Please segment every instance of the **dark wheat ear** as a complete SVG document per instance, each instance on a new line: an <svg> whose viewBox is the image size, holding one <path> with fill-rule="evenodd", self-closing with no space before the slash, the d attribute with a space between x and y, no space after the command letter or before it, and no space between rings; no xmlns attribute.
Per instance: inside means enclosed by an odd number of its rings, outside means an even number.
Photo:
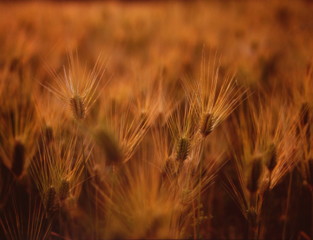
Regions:
<svg viewBox="0 0 313 240"><path fill-rule="evenodd" d="M102 150L106 157L107 163L109 165L115 165L121 163L123 160L123 154L119 145L117 141L114 137L109 131L104 128L98 128L94 133L94 138L100 149Z"/></svg>
<svg viewBox="0 0 313 240"><path fill-rule="evenodd" d="M271 144L268 149L266 156L266 166L270 173L271 172L272 172L277 164L277 150L275 144Z"/></svg>
<svg viewBox="0 0 313 240"><path fill-rule="evenodd" d="M57 206L56 191L54 187L52 186L50 186L46 193L46 198L45 205L48 216L50 216L57 210Z"/></svg>
<svg viewBox="0 0 313 240"><path fill-rule="evenodd" d="M273 142L269 147L265 155L265 164L269 172L269 183L268 185L270 188L272 180L272 175L273 171L275 168L277 164L277 148L275 144Z"/></svg>
<svg viewBox="0 0 313 240"><path fill-rule="evenodd" d="M25 148L24 144L20 141L16 140L14 144L13 155L13 161L11 171L18 177L23 173L25 162Z"/></svg>
<svg viewBox="0 0 313 240"><path fill-rule="evenodd" d="M59 197L61 201L65 200L69 196L70 186L70 182L67 180L62 180L59 190Z"/></svg>
<svg viewBox="0 0 313 240"><path fill-rule="evenodd" d="M178 141L177 147L176 158L177 161L182 162L186 160L189 154L190 148L190 139L189 139L186 137L181 137Z"/></svg>
<svg viewBox="0 0 313 240"><path fill-rule="evenodd" d="M73 116L77 119L80 120L85 118L86 112L85 105L83 100L80 96L76 95L77 96L73 96L70 100L70 104Z"/></svg>
<svg viewBox="0 0 313 240"><path fill-rule="evenodd" d="M247 188L250 192L252 194L256 193L258 189L259 183L260 178L262 173L262 159L258 157L257 157L253 159L251 171L249 177L248 176Z"/></svg>
<svg viewBox="0 0 313 240"><path fill-rule="evenodd" d="M213 131L214 123L214 119L213 114L209 113L203 115L200 125L200 132L204 138L205 137L207 136Z"/></svg>

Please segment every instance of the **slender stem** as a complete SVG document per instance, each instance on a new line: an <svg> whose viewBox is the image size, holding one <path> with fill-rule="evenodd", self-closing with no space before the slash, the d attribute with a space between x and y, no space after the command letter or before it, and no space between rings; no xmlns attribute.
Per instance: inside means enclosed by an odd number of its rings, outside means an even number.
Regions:
<svg viewBox="0 0 313 240"><path fill-rule="evenodd" d="M286 239L286 235L287 223L287 217L289 208L291 193L291 188L292 178L293 172L291 172L289 180L288 187L287 202L284 214L285 218L283 229L282 239Z"/></svg>
<svg viewBox="0 0 313 240"><path fill-rule="evenodd" d="M200 220L201 207L200 209L201 203L201 193L202 183L201 185L202 181L202 169L203 165L202 163L202 159L200 159L199 174L199 186L198 199L197 214L198 220L196 221L197 227L197 239L201 238L200 237L200 221L201 219Z"/></svg>
<svg viewBox="0 0 313 240"><path fill-rule="evenodd" d="M311 184L309 189L311 194L311 236L313 236L313 190L311 186Z"/></svg>
<svg viewBox="0 0 313 240"><path fill-rule="evenodd" d="M194 222L193 227L194 237L192 238L197 239L196 228L196 213L195 204L195 200L192 201L193 213Z"/></svg>
<svg viewBox="0 0 313 240"><path fill-rule="evenodd" d="M110 197L111 202L113 203L113 197L115 181L116 171L116 167L113 163L112 167L111 178L111 182ZM111 204L111 208L109 209L108 218L109 223L110 221L110 220L113 214L112 206Z"/></svg>
<svg viewBox="0 0 313 240"><path fill-rule="evenodd" d="M252 193L251 191L250 198L250 204L248 226L248 238L251 239L255 239L256 226L255 225L255 217L254 213L256 213L251 211L256 211L256 193Z"/></svg>
<svg viewBox="0 0 313 240"><path fill-rule="evenodd" d="M256 234L255 238L258 239L259 239L260 231L261 222L260 219L260 214L262 209L263 199L263 192L262 195L260 194L257 195L256 204L257 205L256 210L257 215L256 216Z"/></svg>
<svg viewBox="0 0 313 240"><path fill-rule="evenodd" d="M98 203L98 191L96 187L94 187L95 197L95 228L97 232L97 229L99 229L99 218ZM98 238L99 237L97 233L96 238Z"/></svg>
<svg viewBox="0 0 313 240"><path fill-rule="evenodd" d="M253 224L252 225L251 221L249 221L249 226L248 239L254 239L254 232L255 232Z"/></svg>

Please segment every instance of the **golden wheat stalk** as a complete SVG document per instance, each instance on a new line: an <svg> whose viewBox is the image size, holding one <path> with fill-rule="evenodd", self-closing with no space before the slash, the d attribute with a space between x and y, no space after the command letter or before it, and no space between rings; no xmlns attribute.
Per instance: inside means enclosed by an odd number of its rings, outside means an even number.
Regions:
<svg viewBox="0 0 313 240"><path fill-rule="evenodd" d="M233 112L243 99L243 97L247 91L244 87L240 86L235 78L235 74L226 73L225 76L220 77L220 71L221 61L217 54L213 57L209 57L209 62L207 63L203 52L201 65L200 78L195 81L189 81L185 78L184 83L189 100L196 109L199 117L198 123L200 134L204 137L208 136L211 132Z"/></svg>
<svg viewBox="0 0 313 240"><path fill-rule="evenodd" d="M37 188L44 202L46 202L47 197L51 200L53 195L55 195L51 201L48 203L56 203L51 205L51 209L53 210L52 206L57 206L61 204L70 197L73 200L77 200L80 192L80 184L83 180L83 172L84 166L90 157L91 149L89 153L80 147L81 141L77 141L77 137L70 136L65 139L52 142L50 145L45 144L38 147L38 154L30 166L29 173Z"/></svg>
<svg viewBox="0 0 313 240"><path fill-rule="evenodd" d="M28 94L19 93L21 94L17 97L12 97L11 101L4 101L4 99L0 99L2 107L0 110L0 137L1 141L0 150L0 155L4 164L14 173L16 177L21 177L26 171L30 163L35 151L35 143L38 133L38 124L37 117L32 99ZM14 93L6 92L9 95Z"/></svg>
<svg viewBox="0 0 313 240"><path fill-rule="evenodd" d="M173 149L173 154L175 159L181 163L183 163L189 156L193 146L193 141L194 135L196 131L195 116L195 109L191 106L185 100L177 108L169 118L168 127L175 144L174 144L176 149Z"/></svg>
<svg viewBox="0 0 313 240"><path fill-rule="evenodd" d="M101 63L101 57L99 56L96 63L91 71L88 70L87 67L82 65L79 60L76 52L75 56L72 52L69 56L69 65L68 69L64 68L63 71L63 76L58 75L52 71L52 76L56 79L54 79L53 83L41 84L58 98L66 104L71 110L72 114L75 119L80 120L84 119L87 115L89 111L91 106L94 104L98 97L98 89L101 85L100 83L103 77L105 70Z"/></svg>

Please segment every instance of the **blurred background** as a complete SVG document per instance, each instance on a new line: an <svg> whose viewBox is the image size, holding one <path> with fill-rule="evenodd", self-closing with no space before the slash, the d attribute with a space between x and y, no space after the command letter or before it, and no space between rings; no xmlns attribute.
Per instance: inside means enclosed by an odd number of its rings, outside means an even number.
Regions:
<svg viewBox="0 0 313 240"><path fill-rule="evenodd" d="M40 1L32 2L28 1L13 4L1 3L0 8L0 39L1 43L0 64L9 58L21 58L23 64L36 66L30 72L34 77L38 74L44 74L36 63L49 59L49 64L64 64L64 49L75 49L87 60L92 60L101 52L110 59L110 71L114 72L115 77L123 77L123 75L134 74L139 69L146 71L163 68L170 77L192 74L199 69L199 62L204 45L210 51L218 50L224 57L225 65L237 69L237 73L241 80L253 85L261 81L266 85L273 81L278 82L291 80L294 76L293 71L302 71L311 58L313 24L312 11L313 6L310 1L149 1L99 1L84 3L73 2ZM61 66L50 66L56 69Z"/></svg>

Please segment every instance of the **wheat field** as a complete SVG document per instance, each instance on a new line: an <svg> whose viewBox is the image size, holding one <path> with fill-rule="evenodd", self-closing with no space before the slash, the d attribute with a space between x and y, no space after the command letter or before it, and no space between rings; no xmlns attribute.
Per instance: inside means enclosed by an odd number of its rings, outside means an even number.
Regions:
<svg viewBox="0 0 313 240"><path fill-rule="evenodd" d="M0 2L0 239L25 240L180 239L313 239L313 138L311 125L313 118L313 1L151 1L61 2Z"/></svg>

